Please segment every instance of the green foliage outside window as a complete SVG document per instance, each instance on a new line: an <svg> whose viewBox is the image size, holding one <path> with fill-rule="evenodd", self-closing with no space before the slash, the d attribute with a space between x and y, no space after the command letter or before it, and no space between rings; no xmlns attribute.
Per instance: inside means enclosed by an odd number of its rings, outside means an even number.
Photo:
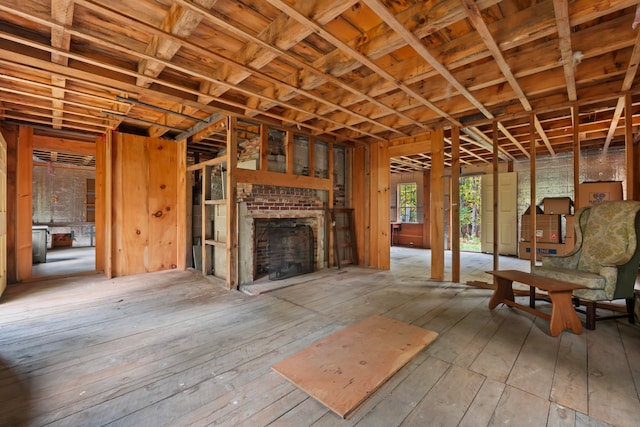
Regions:
<svg viewBox="0 0 640 427"><path fill-rule="evenodd" d="M464 238L471 239L478 238L480 234L480 228L481 222L480 218L481 200L481 176L472 176L466 177L460 179L459 187L460 199L460 222L461 234Z"/></svg>
<svg viewBox="0 0 640 427"><path fill-rule="evenodd" d="M417 222L417 187L416 183L408 183L406 184L399 184L398 199L398 204L400 221L405 223L409 222L413 223Z"/></svg>

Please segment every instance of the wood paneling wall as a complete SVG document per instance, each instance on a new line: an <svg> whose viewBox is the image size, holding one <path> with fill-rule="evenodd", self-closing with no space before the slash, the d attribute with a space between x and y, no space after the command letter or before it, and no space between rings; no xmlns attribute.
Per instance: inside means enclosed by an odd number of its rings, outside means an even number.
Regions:
<svg viewBox="0 0 640 427"><path fill-rule="evenodd" d="M181 144L171 141L118 133L114 133L113 150L112 246L113 276L121 276L177 268L178 264L178 246L183 245L185 241L178 241L178 211L184 209L184 200L178 200L178 194L185 194L178 190L178 182L184 182L184 176L179 180L179 156L183 155Z"/></svg>

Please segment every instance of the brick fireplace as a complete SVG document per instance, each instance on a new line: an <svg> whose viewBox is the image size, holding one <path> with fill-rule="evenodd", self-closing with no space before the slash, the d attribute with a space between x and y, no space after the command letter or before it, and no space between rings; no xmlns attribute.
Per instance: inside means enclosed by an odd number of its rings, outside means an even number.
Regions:
<svg viewBox="0 0 640 427"><path fill-rule="evenodd" d="M297 272L303 273L327 267L326 240L326 192L320 190L253 184L240 184L238 189L239 253L239 284L249 284L268 275L272 280L287 277ZM311 265L307 266L302 258L302 252L307 252L301 246L305 238L302 233L311 236L309 255L312 259ZM269 256L269 251L279 247L280 252L276 255ZM273 236L270 244L268 235Z"/></svg>

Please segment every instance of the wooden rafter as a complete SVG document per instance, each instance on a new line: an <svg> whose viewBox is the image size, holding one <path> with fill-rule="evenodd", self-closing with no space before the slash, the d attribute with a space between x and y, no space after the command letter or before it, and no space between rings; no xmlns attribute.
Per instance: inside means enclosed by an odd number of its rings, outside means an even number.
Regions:
<svg viewBox="0 0 640 427"><path fill-rule="evenodd" d="M618 101L624 97L627 105L640 106L640 86L637 73L637 32L630 29L637 0L550 0L537 2L514 0L431 0L406 2L339 0L192 0L113 2L89 0L8 0L0 4L0 108L4 118L49 129L72 129L99 132L119 126L122 131L175 138L187 135L192 152L203 152L202 158L216 154L214 146L222 137L214 126L219 117L251 118L262 125L293 129L328 140L357 145L389 140L424 140L426 132L459 124L474 136L462 138L461 163L488 160L496 137L504 160L528 158L530 150L526 128L530 118L536 131L533 149L539 154L571 151L570 112L574 107L581 110L579 135L583 149L618 147L629 131L618 126L625 107ZM640 113L636 109L624 117L634 127L640 126ZM582 52L580 66L573 68L573 50ZM491 134L494 123L501 135Z"/></svg>
<svg viewBox="0 0 640 427"><path fill-rule="evenodd" d="M384 69L366 56L362 54L323 28L318 24L287 4L281 0L266 0L271 4L277 7L300 22L312 27L316 33L346 54L377 73L381 77L391 82L400 90L423 105L450 121L454 124L459 125L459 121L419 94L413 89L398 80Z"/></svg>
<svg viewBox="0 0 640 427"><path fill-rule="evenodd" d="M53 127L59 129L62 127L63 115L63 105L62 101L65 96L65 92L66 80L52 75L51 82L52 105L54 110L53 117ZM64 26L71 26L73 19L73 12L74 4L73 0L51 0L51 18L55 21ZM71 36L63 27L54 27L51 32L51 45L57 48L67 51L70 49ZM68 65L68 57L51 52L51 61L64 66Z"/></svg>
<svg viewBox="0 0 640 427"><path fill-rule="evenodd" d="M622 85L621 91L625 92L631 89L631 86L637 73L638 67L640 63L640 30L638 30L635 43L631 57ZM612 140L616 130L625 105L625 97L621 96L618 100L605 142L603 150L607 151Z"/></svg>
<svg viewBox="0 0 640 427"><path fill-rule="evenodd" d="M489 30L482 16L479 8L473 0L460 0L464 6L468 17L478 32L482 40L489 51L509 84L516 94L525 111L530 112L534 110L516 78L513 74L492 34ZM544 142L551 155L555 155L555 153L537 117L536 116L535 123L536 130Z"/></svg>
<svg viewBox="0 0 640 427"><path fill-rule="evenodd" d="M568 0L553 0L554 7L559 40L559 45L561 56L561 61L563 65L569 101L573 101L577 100L577 95L575 77L575 69L573 53L571 45L571 34L569 16Z"/></svg>

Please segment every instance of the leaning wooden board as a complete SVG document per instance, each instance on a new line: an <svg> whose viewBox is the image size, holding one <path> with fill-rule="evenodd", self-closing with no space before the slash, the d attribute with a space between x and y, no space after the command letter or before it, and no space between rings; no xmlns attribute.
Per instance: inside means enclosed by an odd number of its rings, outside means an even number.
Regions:
<svg viewBox="0 0 640 427"><path fill-rule="evenodd" d="M340 416L344 418L403 366L438 337L438 333L383 316L374 315L341 330L317 342L273 366L273 369Z"/></svg>

